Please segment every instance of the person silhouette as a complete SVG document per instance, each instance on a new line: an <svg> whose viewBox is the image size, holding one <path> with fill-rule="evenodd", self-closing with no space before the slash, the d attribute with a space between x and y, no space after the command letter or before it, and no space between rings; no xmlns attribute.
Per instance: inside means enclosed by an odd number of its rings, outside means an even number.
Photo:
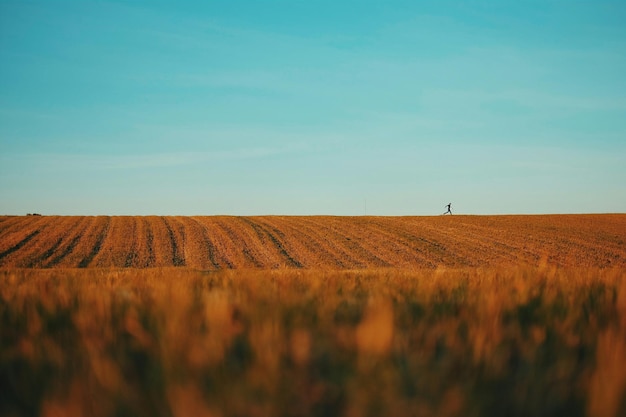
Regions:
<svg viewBox="0 0 626 417"><path fill-rule="evenodd" d="M451 208L451 203L450 203L444 207L447 207L447 211L444 213L443 213L444 215L450 213L448 214L452 215Z"/></svg>

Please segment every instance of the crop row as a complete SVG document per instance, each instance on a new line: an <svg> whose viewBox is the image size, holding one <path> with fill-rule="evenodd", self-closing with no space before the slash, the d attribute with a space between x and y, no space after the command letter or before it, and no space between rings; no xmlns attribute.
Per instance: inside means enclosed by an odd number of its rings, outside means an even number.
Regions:
<svg viewBox="0 0 626 417"><path fill-rule="evenodd" d="M398 268L481 267L505 265L540 265L544 263L561 266L598 267L626 266L626 215L547 215L539 216L355 217L314 216L266 216L254 217L208 216L185 217L179 216L124 216L74 217L46 216L0 217L0 267L55 268L74 267L151 267L184 266L207 270L242 268L309 268L354 269L390 267Z"/></svg>

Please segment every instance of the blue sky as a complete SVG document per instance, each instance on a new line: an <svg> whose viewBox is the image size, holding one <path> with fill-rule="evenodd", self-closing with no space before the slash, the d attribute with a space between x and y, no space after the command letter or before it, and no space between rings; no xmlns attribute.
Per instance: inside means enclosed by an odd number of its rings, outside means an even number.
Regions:
<svg viewBox="0 0 626 417"><path fill-rule="evenodd" d="M237 214L433 215L442 213L450 201L454 212L472 214L626 212L626 4L622 1L312 1L0 1L0 214Z"/></svg>

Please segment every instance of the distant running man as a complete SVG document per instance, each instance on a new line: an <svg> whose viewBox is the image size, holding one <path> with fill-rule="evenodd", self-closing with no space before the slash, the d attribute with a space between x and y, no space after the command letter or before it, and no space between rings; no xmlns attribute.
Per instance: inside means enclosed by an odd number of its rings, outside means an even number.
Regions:
<svg viewBox="0 0 626 417"><path fill-rule="evenodd" d="M444 207L447 207L447 211L443 214L446 215L444 214L448 214L452 215L451 208L451 203L450 203Z"/></svg>

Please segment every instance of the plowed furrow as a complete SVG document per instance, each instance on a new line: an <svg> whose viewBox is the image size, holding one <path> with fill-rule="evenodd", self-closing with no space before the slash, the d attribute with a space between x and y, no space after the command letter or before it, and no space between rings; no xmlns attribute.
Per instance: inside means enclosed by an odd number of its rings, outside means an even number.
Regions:
<svg viewBox="0 0 626 417"><path fill-rule="evenodd" d="M297 219L296 226L303 234L304 244L317 254L328 254L320 259L325 262L326 267L334 267L344 269L351 268L358 263L343 247L333 240L329 238L329 231L318 227L307 217L302 217Z"/></svg>
<svg viewBox="0 0 626 417"><path fill-rule="evenodd" d="M275 247L267 242L264 238L262 233L257 229L244 217L234 217L227 219L230 221L229 226L231 231L239 236L244 245L245 256L253 259L257 268L277 268L283 265L281 258Z"/></svg>
<svg viewBox="0 0 626 417"><path fill-rule="evenodd" d="M259 222L258 218L244 217L241 219L248 224L255 232L263 247L269 250L271 245L272 249L274 263L278 262L283 266L299 268L302 268L302 264L299 260L294 258L287 249L283 233L279 230L275 228Z"/></svg>
<svg viewBox="0 0 626 417"><path fill-rule="evenodd" d="M467 258L464 252L459 250L459 241L454 239L449 239L448 234L441 228L435 229L427 227L422 224L411 226L407 218L391 218L383 220L392 233L411 246L419 257L425 260L429 266L477 266L481 264L480 259Z"/></svg>
<svg viewBox="0 0 626 417"><path fill-rule="evenodd" d="M24 227L25 224L32 223L32 219L28 216L2 216L2 221L0 224L0 239L6 233L16 229L18 230Z"/></svg>
<svg viewBox="0 0 626 417"><path fill-rule="evenodd" d="M370 221L371 226L376 232L382 240L382 246L393 252L397 260L393 261L394 266L411 267L420 267L433 268L437 265L428 254L427 247L433 245L417 234L413 234L407 231L402 222L392 221L386 218L372 218Z"/></svg>
<svg viewBox="0 0 626 417"><path fill-rule="evenodd" d="M40 232L39 230L35 230L29 234L16 244L8 249L0 253L0 261L7 256L17 251L23 247L25 245Z"/></svg>
<svg viewBox="0 0 626 417"><path fill-rule="evenodd" d="M458 241L448 239L447 234L443 232L441 226L435 227L428 224L420 223L412 224L409 218L394 219L394 229L414 245L419 250L424 253L426 258L430 259L436 266L448 266L452 267L467 264L467 260L462 255L458 253L455 247ZM480 264L480 260L474 259L475 264Z"/></svg>
<svg viewBox="0 0 626 417"><path fill-rule="evenodd" d="M47 253L46 259L51 258L44 263L45 267L57 266L75 249L84 233L90 223L89 219L85 217L77 219L79 220L75 227L72 228L67 235L63 237L63 240L59 246L51 253Z"/></svg>
<svg viewBox="0 0 626 417"><path fill-rule="evenodd" d="M381 240L380 245L381 254L386 250L394 251L391 255L394 266L407 266L423 268L432 268L447 263L445 246L440 243L433 237L429 238L420 230L413 232L407 229L405 224L402 220L398 220L394 218L376 217L369 218L369 224Z"/></svg>
<svg viewBox="0 0 626 417"><path fill-rule="evenodd" d="M56 268L67 267L78 267L80 263L90 254L96 242L100 230L99 225L104 224L105 219L101 217L83 217L81 223L80 228L73 233L68 239L60 250L60 253L56 254L53 258L60 258L52 265Z"/></svg>
<svg viewBox="0 0 626 417"><path fill-rule="evenodd" d="M125 263L127 267L142 268L151 267L155 266L154 239L152 228L149 219L145 217L132 217L132 223L128 226L132 237L131 247L130 251L126 253Z"/></svg>
<svg viewBox="0 0 626 417"><path fill-rule="evenodd" d="M517 260L518 256L515 249L511 246L503 244L499 241L482 236L478 238L465 234L459 235L453 230L443 228L429 231L432 235L438 235L438 239L441 244L446 247L448 251L447 255L449 266L485 266L490 263L511 260Z"/></svg>
<svg viewBox="0 0 626 417"><path fill-rule="evenodd" d="M127 228L128 238L127 237L128 242L127 246L128 250L125 254L124 267L137 267L139 264L139 249L142 243L139 240L140 238L138 230L138 223L135 218L131 217L128 220Z"/></svg>
<svg viewBox="0 0 626 417"><path fill-rule="evenodd" d="M579 216L575 218L563 216L519 216L521 217L500 220L499 225L500 229L498 235L500 240L521 246L526 257L533 259L535 265L547 258L552 262L562 266L587 265L599 265L603 263L602 258L596 256L596 251L600 247L602 253L620 252L619 245L620 227L609 223L599 222L597 220L606 216ZM613 245L605 241L606 233L602 228L613 229L618 233L609 235L617 244ZM577 220L575 228L572 224L563 224L563 220ZM621 231L623 237L624 228Z"/></svg>
<svg viewBox="0 0 626 417"><path fill-rule="evenodd" d="M412 219L407 219L406 228L410 233L417 235L429 246L428 251L440 255L440 263L446 266L456 267L465 266L475 267L484 266L505 258L517 258L515 251L510 248L499 248L497 243L488 245L485 238L476 238L468 235L466 231L462 228L455 230L456 225L450 226L451 220L456 222L458 220L447 217L442 219L433 219L433 222L421 222L417 223ZM458 233L459 229L462 233Z"/></svg>
<svg viewBox="0 0 626 417"><path fill-rule="evenodd" d="M387 266L390 264L385 261L381 262L378 255L376 254L376 249L372 247L368 247L365 241L372 234L366 230L362 220L355 218L351 218L345 223L341 222L339 218L331 218L330 230L332 234L331 238L335 237L338 241L339 245L344 248L344 251L348 253L351 258L359 260L355 268L365 268L373 266Z"/></svg>
<svg viewBox="0 0 626 417"><path fill-rule="evenodd" d="M515 265L544 265L595 267L626 267L626 215L548 215L536 216L337 217L333 216L260 216L138 217L0 216L0 267L148 267L185 266L203 269L238 268L342 268L396 267L405 268L465 267Z"/></svg>
<svg viewBox="0 0 626 417"><path fill-rule="evenodd" d="M49 221L43 217L32 219L34 218L22 216L22 217L16 218L15 222L0 235L0 253L4 253L24 240L28 236L37 231L41 232L45 227L49 225ZM21 250L28 241L19 246Z"/></svg>
<svg viewBox="0 0 626 417"><path fill-rule="evenodd" d="M144 217L135 217L133 224L133 240L131 253L127 254L126 263L129 267L139 268L154 267L153 239L152 232L148 220Z"/></svg>
<svg viewBox="0 0 626 417"><path fill-rule="evenodd" d="M368 267L389 267L396 266L399 261L398 252L398 248L394 244L394 239L385 238L371 222L372 217L366 217L358 218L356 217L352 219L354 223L351 229L357 232L353 241L359 245L362 251L370 257Z"/></svg>
<svg viewBox="0 0 626 417"><path fill-rule="evenodd" d="M151 223L147 218L143 218L141 223L142 223L143 234L140 236L146 239L142 241L141 250L143 254L143 260L142 264L146 267L152 267L156 265L156 260L154 250L154 235L152 229Z"/></svg>
<svg viewBox="0 0 626 417"><path fill-rule="evenodd" d="M487 244L478 253L483 255L488 254L493 258L487 260L489 264L501 263L520 264L527 263L535 266L544 259L549 258L550 262L561 266L580 265L585 263L584 259L589 259L593 254L593 247L600 245L605 246L604 252L609 249L598 240L598 234L587 236L588 241L596 241L590 245L576 237L583 229L572 228L571 225L564 227L558 224L560 217L545 216L519 216L515 217L501 216L503 217L485 219L481 218L471 218L477 224L456 224L457 229L450 231L449 235L459 237L460 246L465 249L470 248L478 240ZM475 258L477 256L470 252L466 256ZM599 264L593 260L594 265Z"/></svg>
<svg viewBox="0 0 626 417"><path fill-rule="evenodd" d="M262 219L269 227L281 229L284 236L288 236L290 240L289 246L292 247L294 252L298 254L298 259L304 267L308 268L312 267L321 268L328 267L344 268L339 256L330 249L327 241L320 237L316 230L310 228L307 224L302 221L302 217L282 217L280 218L271 217Z"/></svg>
<svg viewBox="0 0 626 417"><path fill-rule="evenodd" d="M30 216L18 216L14 217L5 217L3 222L0 225L0 244L4 238L12 232L18 231L19 232L23 230L25 226L32 225L34 222ZM38 219L43 220L43 217Z"/></svg>
<svg viewBox="0 0 626 417"><path fill-rule="evenodd" d="M335 240L347 256L346 262L354 263L350 268L384 267L390 266L390 264L376 255L373 249L367 247L366 238L366 229L362 221L353 217L340 218L336 217L329 217L327 218L313 218L312 223L317 227L324 228L329 239Z"/></svg>
<svg viewBox="0 0 626 417"><path fill-rule="evenodd" d="M352 251L360 254L366 259L367 267L391 267L394 263L394 255L388 252L387 243L375 230L370 223L370 218L358 217L352 217L343 227L339 221L335 223L339 230L343 230L343 234L349 238L347 241L348 246Z"/></svg>
<svg viewBox="0 0 626 417"><path fill-rule="evenodd" d="M176 221L174 217L161 217L164 223L171 243L172 253L172 266L184 266L186 262L185 263L184 248L185 240L184 233L180 226Z"/></svg>
<svg viewBox="0 0 626 417"><path fill-rule="evenodd" d="M233 245L234 243L229 235L224 231L222 227L217 224L217 217L207 217L203 216L194 218L202 227L210 243L208 248L212 248L212 263L220 268L234 269L236 262L233 253Z"/></svg>
<svg viewBox="0 0 626 417"><path fill-rule="evenodd" d="M241 222L234 217L220 217L215 223L228 237L232 245L229 251L229 257L232 261L235 268L251 268L274 267L278 265L271 265L271 261L266 254L264 249L254 242L250 235L250 231L241 225Z"/></svg>
<svg viewBox="0 0 626 417"><path fill-rule="evenodd" d="M153 243L149 246L152 247L153 262L152 266L159 267L172 266L173 254L173 250L168 230L162 218L158 216L150 216L146 218L148 225L147 239Z"/></svg>
<svg viewBox="0 0 626 417"><path fill-rule="evenodd" d="M92 262L98 255L106 239L111 221L111 217L107 216L103 216L97 218L96 226L91 235L95 237L92 245L89 245L89 251L84 257L77 265L82 268L90 266Z"/></svg>
<svg viewBox="0 0 626 417"><path fill-rule="evenodd" d="M460 241L460 245L464 248L464 256L476 259L476 254L480 254L484 258L485 255L492 257L495 262L515 262L519 264L533 264L536 260L534 254L526 249L526 241L523 231L510 237L505 240L502 239L501 234L484 226L476 225L467 222L458 225L456 229L446 234L453 237L462 231L466 240ZM484 264L490 263L488 259L481 259Z"/></svg>
<svg viewBox="0 0 626 417"><path fill-rule="evenodd" d="M215 246L208 234L206 227L199 222L197 218L191 217L181 217L180 220L184 227L189 238L187 241L185 258L191 261L190 266L203 269L219 269L220 266L217 260L218 259Z"/></svg>
<svg viewBox="0 0 626 417"><path fill-rule="evenodd" d="M37 238L32 240L31 244L25 246L20 253L20 259L15 259L15 265L21 267L45 267L48 259L52 257L67 237L78 224L81 218L77 217L64 217L50 217Z"/></svg>
<svg viewBox="0 0 626 417"><path fill-rule="evenodd" d="M571 235L556 241L562 250L563 262L567 265L575 265L581 261L585 262L585 266L594 266L599 265L603 267L607 267L617 262L626 263L626 244L619 245L619 239L615 235L609 236L602 234L595 237L584 233L571 233ZM602 250L598 249L601 246Z"/></svg>
<svg viewBox="0 0 626 417"><path fill-rule="evenodd" d="M315 240L322 242L321 244L327 252L331 253L334 259L334 266L344 269L360 268L365 263L360 259L345 246L345 237L335 232L334 229L327 224L327 218L316 218L302 217L301 222L304 228L308 228L308 235L314 236Z"/></svg>
<svg viewBox="0 0 626 417"><path fill-rule="evenodd" d="M364 219L366 232L367 249L375 253L382 259L389 263L390 266L406 268L415 267L428 267L429 265L419 248L409 242L405 237L400 234L394 233L391 229L389 219L380 217L368 217Z"/></svg>
<svg viewBox="0 0 626 417"><path fill-rule="evenodd" d="M100 267L110 266L119 267L124 267L128 257L132 252L133 248L133 222L131 217L127 216L115 216L110 218L106 235L100 245L100 249L93 260L93 264Z"/></svg>
<svg viewBox="0 0 626 417"><path fill-rule="evenodd" d="M55 242L44 251L37 250L26 266L29 267L46 267L50 266L50 258L57 256L64 245L65 244L69 244L74 231L79 226L79 220L75 218L65 218L69 223L66 227L60 228L57 230L63 233L56 238Z"/></svg>

